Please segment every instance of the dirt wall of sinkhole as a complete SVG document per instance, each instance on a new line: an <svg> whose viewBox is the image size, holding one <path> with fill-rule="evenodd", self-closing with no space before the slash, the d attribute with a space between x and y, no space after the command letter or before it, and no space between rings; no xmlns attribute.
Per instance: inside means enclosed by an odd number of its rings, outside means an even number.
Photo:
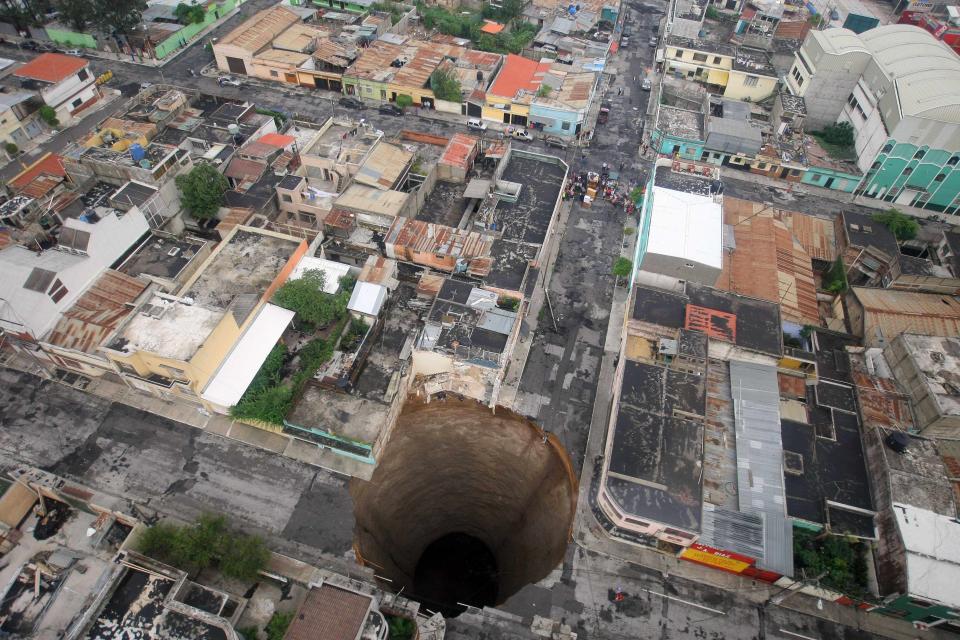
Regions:
<svg viewBox="0 0 960 640"><path fill-rule="evenodd" d="M480 539L493 552L499 570L498 601L503 602L522 587L546 577L562 560L571 535L577 496L577 481L568 455L555 436L546 437L535 423L501 407L495 413L478 402L451 398L429 402L410 396L370 482L353 480L350 489L354 501L355 523L354 546L358 559L392 582L391 588L413 594L415 569L423 552L433 541L456 531Z"/></svg>

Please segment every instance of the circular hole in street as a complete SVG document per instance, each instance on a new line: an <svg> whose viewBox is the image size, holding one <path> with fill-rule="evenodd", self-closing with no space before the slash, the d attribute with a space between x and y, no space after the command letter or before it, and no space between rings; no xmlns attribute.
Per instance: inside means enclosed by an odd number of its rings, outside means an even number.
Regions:
<svg viewBox="0 0 960 640"><path fill-rule="evenodd" d="M426 609L451 617L463 612L465 605L480 607L501 604L526 585L542 580L562 561L571 532L578 488L570 459L558 441L529 420L501 407L494 413L478 402L449 397L429 403L410 397L370 481L353 480L351 486L356 520L354 546L358 560L370 566L388 588L420 601Z"/></svg>

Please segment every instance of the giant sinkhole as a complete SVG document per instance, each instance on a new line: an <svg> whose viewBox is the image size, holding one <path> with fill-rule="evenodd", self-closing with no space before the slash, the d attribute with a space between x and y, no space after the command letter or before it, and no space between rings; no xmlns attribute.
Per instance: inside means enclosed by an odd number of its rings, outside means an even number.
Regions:
<svg viewBox="0 0 960 640"><path fill-rule="evenodd" d="M501 407L494 413L475 401L450 398L428 402L412 398L406 404L370 482L354 480L351 485L356 520L354 546L359 560L371 567L390 588L420 601L424 607L450 617L464 611L463 604L480 607L500 604L528 584L541 580L562 561L570 536L577 495L576 480L568 454L553 436L548 436L533 422Z"/></svg>

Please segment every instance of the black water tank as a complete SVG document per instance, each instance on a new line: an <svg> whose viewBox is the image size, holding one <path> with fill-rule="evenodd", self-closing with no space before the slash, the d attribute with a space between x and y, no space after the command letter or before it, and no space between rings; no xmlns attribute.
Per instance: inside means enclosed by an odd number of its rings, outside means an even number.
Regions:
<svg viewBox="0 0 960 640"><path fill-rule="evenodd" d="M909 436L902 432L897 431L889 434L885 439L885 444L898 453L903 453L908 449L910 441Z"/></svg>

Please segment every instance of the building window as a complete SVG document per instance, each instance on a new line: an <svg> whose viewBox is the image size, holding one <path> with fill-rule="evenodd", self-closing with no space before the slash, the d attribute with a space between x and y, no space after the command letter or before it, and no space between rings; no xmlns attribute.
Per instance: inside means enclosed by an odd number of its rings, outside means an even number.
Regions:
<svg viewBox="0 0 960 640"><path fill-rule="evenodd" d="M913 157L915 159L922 159L925 155L925 150L921 149L917 150Z"/></svg>
<svg viewBox="0 0 960 640"><path fill-rule="evenodd" d="M277 71L275 70L271 70L270 72L270 76L273 77L279 77L279 75Z"/></svg>
<svg viewBox="0 0 960 640"><path fill-rule="evenodd" d="M679 49L675 49L673 52L673 56L677 58L682 58L683 51Z"/></svg>
<svg viewBox="0 0 960 640"><path fill-rule="evenodd" d="M89 76L89 72L85 69L83 69L78 72L77 76L79 80L83 81L87 79Z"/></svg>
<svg viewBox="0 0 960 640"><path fill-rule="evenodd" d="M798 87L802 85L804 80L798 68L794 67L791 74L796 83Z"/></svg>
<svg viewBox="0 0 960 640"><path fill-rule="evenodd" d="M893 149L894 148L894 144L892 143L888 143L881 149L881 153L885 153L886 154L890 153Z"/></svg>
<svg viewBox="0 0 960 640"><path fill-rule="evenodd" d="M946 174L940 174L937 175L934 179L935 182L941 182L945 180Z"/></svg>
<svg viewBox="0 0 960 640"><path fill-rule="evenodd" d="M852 107L853 107L857 106L858 102L853 94L849 94L851 95L848 97L847 104Z"/></svg>
<svg viewBox="0 0 960 640"><path fill-rule="evenodd" d="M950 158L949 158L947 162L946 163L947 166L956 166L960 160L960 156L954 156Z"/></svg>
<svg viewBox="0 0 960 640"><path fill-rule="evenodd" d="M292 203L292 198L290 195L286 194L281 194L281 199L283 202Z"/></svg>
<svg viewBox="0 0 960 640"><path fill-rule="evenodd" d="M565 131L569 131L570 129L570 123L565 121L561 123L561 129Z"/></svg>
<svg viewBox="0 0 960 640"><path fill-rule="evenodd" d="M718 56L715 56L713 59L713 64L718 65L720 65L722 62L722 58Z"/></svg>
<svg viewBox="0 0 960 640"><path fill-rule="evenodd" d="M693 56L693 61L703 63L707 61L708 57L706 54L698 53L694 53Z"/></svg>
<svg viewBox="0 0 960 640"><path fill-rule="evenodd" d="M903 170L903 174L904 176L908 176L912 174L913 169L910 167L908 167Z"/></svg>
<svg viewBox="0 0 960 640"><path fill-rule="evenodd" d="M759 78L755 76L749 76L749 75L745 77L743 84L747 87L754 87L758 85Z"/></svg>
<svg viewBox="0 0 960 640"><path fill-rule="evenodd" d="M53 284L49 290L48 294L55 303L59 303L62 298L69 292L58 278Z"/></svg>
<svg viewBox="0 0 960 640"><path fill-rule="evenodd" d="M78 108L79 106L83 104L83 99L81 98L77 98L71 103L71 107L74 108Z"/></svg>
<svg viewBox="0 0 960 640"><path fill-rule="evenodd" d="M801 50L797 52L797 57L801 64L804 68L807 74L812 76L814 72L809 64Z"/></svg>
<svg viewBox="0 0 960 640"><path fill-rule="evenodd" d="M880 161L876 161L871 165L871 169L874 170L879 169L881 165L881 163Z"/></svg>

